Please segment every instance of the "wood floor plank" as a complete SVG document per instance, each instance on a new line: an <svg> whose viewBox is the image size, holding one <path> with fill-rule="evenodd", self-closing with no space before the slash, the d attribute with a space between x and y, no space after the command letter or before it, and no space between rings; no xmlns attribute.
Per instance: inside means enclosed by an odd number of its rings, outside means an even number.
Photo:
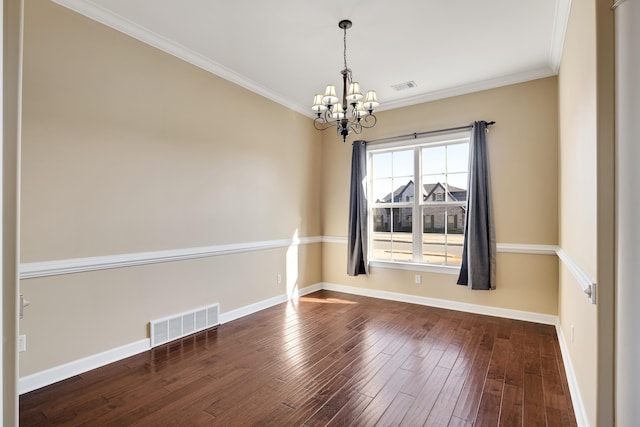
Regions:
<svg viewBox="0 0 640 427"><path fill-rule="evenodd" d="M83 374L20 396L20 426L233 426L294 426L401 425L454 426L489 425L512 426L577 426L555 329L551 326L319 290L296 301L287 302Z"/></svg>
<svg viewBox="0 0 640 427"><path fill-rule="evenodd" d="M352 425L356 418L360 416L360 415L371 402L372 398L356 392L355 394L336 414L326 425L329 427L340 427Z"/></svg>
<svg viewBox="0 0 640 427"><path fill-rule="evenodd" d="M397 393L394 399L381 417L380 417L375 426L380 427L384 427L399 426L406 414L408 410L415 401L415 397L402 393Z"/></svg>
<svg viewBox="0 0 640 427"><path fill-rule="evenodd" d="M495 335L495 325L488 323L483 334L474 357L471 371L463 388L454 411L455 418L467 421L473 423L476 417L481 397L493 347L493 343Z"/></svg>
<svg viewBox="0 0 640 427"><path fill-rule="evenodd" d="M456 403L466 379L471 369L471 361L467 358L459 357L451 371L426 421L426 425L435 427L440 426L447 426L452 416Z"/></svg>
<svg viewBox="0 0 640 427"><path fill-rule="evenodd" d="M422 425L426 422L435 403L450 373L449 369L437 366L433 371L428 381L417 395L412 406L408 410L400 425L405 426L411 426Z"/></svg>
<svg viewBox="0 0 640 427"><path fill-rule="evenodd" d="M399 369L397 369L382 388L375 396L370 403L355 421L354 424L371 426L376 424L382 417L397 396L402 386L410 376L412 372ZM397 417L397 414L389 414L389 416L393 415Z"/></svg>
<svg viewBox="0 0 640 427"><path fill-rule="evenodd" d="M523 391L521 387L516 386L509 384L505 384L504 386L502 398L502 404L499 416L499 426L504 427L523 425Z"/></svg>

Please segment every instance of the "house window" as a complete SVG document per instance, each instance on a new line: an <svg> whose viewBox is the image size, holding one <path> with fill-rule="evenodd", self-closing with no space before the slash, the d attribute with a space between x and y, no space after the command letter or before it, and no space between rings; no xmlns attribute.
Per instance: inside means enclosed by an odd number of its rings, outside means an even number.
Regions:
<svg viewBox="0 0 640 427"><path fill-rule="evenodd" d="M369 217L373 219L369 226L370 261L405 262L458 266L461 262L464 222L465 221L468 165L469 132L453 134L382 145L373 145L368 148Z"/></svg>

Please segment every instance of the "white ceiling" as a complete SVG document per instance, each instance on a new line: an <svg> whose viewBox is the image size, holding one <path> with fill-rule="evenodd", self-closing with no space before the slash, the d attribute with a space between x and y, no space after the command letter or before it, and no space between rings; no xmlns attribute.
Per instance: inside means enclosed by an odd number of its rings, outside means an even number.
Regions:
<svg viewBox="0 0 640 427"><path fill-rule="evenodd" d="M353 26L347 33L347 59L355 80L360 82L363 90L376 89L383 110L544 77L557 74L571 0L342 0L273 0L269 1L251 0L217 1L213 0L52 0L60 4L203 68L303 114L313 115L310 108L314 93L322 92L329 82L341 87L340 71L343 67L343 33L337 23L343 19L353 20ZM390 86L414 80L418 87L399 91Z"/></svg>

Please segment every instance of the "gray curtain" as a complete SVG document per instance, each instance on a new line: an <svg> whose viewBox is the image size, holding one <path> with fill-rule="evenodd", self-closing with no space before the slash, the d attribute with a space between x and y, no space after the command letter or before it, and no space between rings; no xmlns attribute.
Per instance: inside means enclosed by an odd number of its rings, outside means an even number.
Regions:
<svg viewBox="0 0 640 427"><path fill-rule="evenodd" d="M473 123L472 135L470 143L469 160L467 211L465 226L461 269L457 283L468 287L473 290L487 290L496 288L496 243L487 155L486 133L487 123L483 121Z"/></svg>
<svg viewBox="0 0 640 427"><path fill-rule="evenodd" d="M366 141L353 141L352 148L352 160L350 190L349 218L348 229L348 275L355 276L362 274L368 274L368 263L367 256L368 252L367 227L366 173Z"/></svg>

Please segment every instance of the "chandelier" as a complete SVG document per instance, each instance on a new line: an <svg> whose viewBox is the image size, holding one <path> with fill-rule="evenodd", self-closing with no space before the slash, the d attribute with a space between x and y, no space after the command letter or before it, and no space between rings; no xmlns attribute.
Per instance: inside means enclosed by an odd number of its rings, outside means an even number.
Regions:
<svg viewBox="0 0 640 427"><path fill-rule="evenodd" d="M372 111L379 105L375 90L370 90L363 96L358 82L353 81L352 72L347 65L346 48L347 50L346 32L352 25L351 20L341 20L338 25L344 32L344 68L341 72L343 79L342 101L340 103L336 93L336 87L331 84L327 85L324 95L315 94L312 108L318 116L314 118L314 127L318 130L325 130L335 126L338 135L342 136L344 142L350 133L360 134L363 128L370 128L376 125L377 119Z"/></svg>

